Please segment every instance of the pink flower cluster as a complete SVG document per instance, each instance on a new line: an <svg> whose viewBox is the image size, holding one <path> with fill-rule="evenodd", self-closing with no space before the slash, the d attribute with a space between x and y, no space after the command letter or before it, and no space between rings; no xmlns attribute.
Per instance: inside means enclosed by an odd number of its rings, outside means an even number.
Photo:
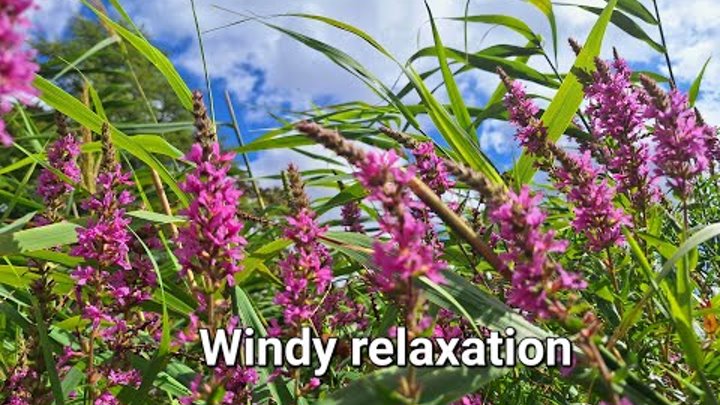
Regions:
<svg viewBox="0 0 720 405"><path fill-rule="evenodd" d="M608 184L608 179L599 180L599 173L592 165L590 151L586 152L579 156L569 155L568 159L572 162L569 168L563 166L556 171L555 176L557 181L556 186L562 190L566 190L568 200L574 205L575 216L571 223L575 230L582 233L587 239L587 246L594 251L597 252L624 241L621 227L631 225L630 217L621 209L614 206L615 187Z"/></svg>
<svg viewBox="0 0 720 405"><path fill-rule="evenodd" d="M485 401L484 397L479 394L470 394L463 397L459 400L453 403L452 405L489 405L489 402Z"/></svg>
<svg viewBox="0 0 720 405"><path fill-rule="evenodd" d="M708 133L714 133L714 130L708 129L706 125L699 122L696 112L690 107L687 97L683 94L676 90L672 90L663 100L658 100L649 108L648 116L656 121L653 136L656 146L653 161L657 167L657 174L665 176L669 185L680 198L686 199L691 195L693 180L709 167L708 152Z"/></svg>
<svg viewBox="0 0 720 405"><path fill-rule="evenodd" d="M0 0L0 116L9 112L14 100L27 103L36 92L32 85L35 73L39 67L32 61L35 55L32 50L24 49L25 37L25 30L28 25L28 20L23 14L33 6L33 0ZM12 138L7 131L5 122L0 117L0 145L7 146L12 145Z"/></svg>
<svg viewBox="0 0 720 405"><path fill-rule="evenodd" d="M536 117L540 110L536 104L527 96L524 86L519 81L512 81L509 85L508 92L505 97L504 102L509 114L509 121L517 127L516 138L529 152L536 154L540 153L545 147L547 130Z"/></svg>
<svg viewBox="0 0 720 405"><path fill-rule="evenodd" d="M404 170L397 165L398 157L393 150L381 153L373 152L367 155L365 161L359 163L359 169L355 174L361 184L370 191L369 199L380 203L385 210L379 221L380 229L391 237L387 242L375 241L373 260L381 271L373 276L375 284L382 292L391 292L408 287L413 277L425 276L436 282L444 282L440 272L444 269L445 263L436 259L434 249L423 240L431 225L413 215L413 209L422 207L420 203L412 199L407 185L414 175L413 170Z"/></svg>
<svg viewBox="0 0 720 405"><path fill-rule="evenodd" d="M311 320L317 309L319 300L327 289L332 279L332 260L326 247L317 241L326 232L327 228L319 226L315 220L315 213L308 208L304 208L293 217L286 218L289 226L285 231L285 237L293 241L294 245L293 250L279 265L281 278L284 283L284 289L275 296L274 303L283 307L284 322L286 326L297 330Z"/></svg>
<svg viewBox="0 0 720 405"><path fill-rule="evenodd" d="M630 224L629 218L621 209L614 207L615 188L607 183L607 179L600 179L599 172L593 167L589 151L579 156L570 155L556 148L546 140L545 127L534 115L539 110L527 97L521 84L515 80L510 86L509 92L505 99L506 106L510 112L510 120L518 129L516 136L519 142L531 152L544 157L548 156L561 162L559 168L551 166L549 170L557 188L567 193L568 200L575 206L575 217L572 223L575 230L584 234L588 241L588 248L598 251L622 242L623 238L621 227Z"/></svg>
<svg viewBox="0 0 720 405"><path fill-rule="evenodd" d="M80 182L81 178L80 170L77 164L77 158L80 153L80 146L76 138L73 134L68 134L53 143L48 149L47 154L48 164L55 170L61 173L74 183ZM47 169L43 169L38 179L37 191L47 205L59 197L73 191L74 187L51 170Z"/></svg>
<svg viewBox="0 0 720 405"><path fill-rule="evenodd" d="M21 367L17 367L10 375L4 385L4 390L9 393L6 404L10 405L33 405L33 394L26 386L28 381L37 380L39 377L36 371L26 366Z"/></svg>
<svg viewBox="0 0 720 405"><path fill-rule="evenodd" d="M653 203L659 201L660 191L656 184L656 177L651 175L650 165L651 161L648 143L643 141L649 100L647 95L641 88L634 86L631 81L631 72L627 64L623 59L616 57L611 66L601 60L596 61L597 70L593 75L593 82L586 86L585 93L589 103L586 112L591 122L592 135L600 143L599 152L617 184L618 192L625 193L631 200L635 208L642 212Z"/></svg>
<svg viewBox="0 0 720 405"><path fill-rule="evenodd" d="M519 194L510 191L505 202L491 209L490 218L499 225L499 235L507 244L507 252L500 256L505 262L513 264L512 281L512 288L507 297L509 304L524 310L531 314L546 318L551 316L552 296L563 290L583 289L586 285L579 276L563 269L561 265L553 262L548 255L552 253L563 253L566 249L569 242L556 240L554 230L544 231L542 227L547 215L538 207L543 195L538 194L533 196L528 188L524 187Z"/></svg>
<svg viewBox="0 0 720 405"><path fill-rule="evenodd" d="M361 221L361 212L360 207L358 203L353 201L348 203L343 206L341 210L342 224L347 232L364 233L364 229L363 225Z"/></svg>
<svg viewBox="0 0 720 405"><path fill-rule="evenodd" d="M78 267L71 275L76 282L75 293L83 318L90 322L88 351L100 344L118 354L112 361L98 368L92 378L104 377L104 389L96 399L94 405L119 403L110 391L111 386L140 386L140 373L132 367L127 356L129 347L139 330L152 331L157 324L158 315L142 313L139 304L149 300L157 281L152 264L147 257L144 247L132 236L129 227L131 222L124 209L135 200L128 190L122 188L132 185L129 173L124 173L117 163L98 175L97 182L98 192L84 201L81 207L92 216L86 227L77 229L78 241L70 253L95 264ZM144 230L143 239L149 248L159 248L160 242L154 235L154 228Z"/></svg>
<svg viewBox="0 0 720 405"><path fill-rule="evenodd" d="M444 161L436 154L434 146L432 142L425 142L420 144L412 150L413 155L415 158L415 164L417 171L421 178L436 194L440 196L453 187L456 183L451 178Z"/></svg>
<svg viewBox="0 0 720 405"><path fill-rule="evenodd" d="M195 143L185 159L197 166L179 186L193 198L189 207L181 212L188 217L187 225L179 230L177 257L182 267L180 275L186 275L189 270L208 276L214 287L218 287L224 279L232 287L235 283L235 274L241 271L240 261L243 256L243 251L246 241L241 234L244 224L239 218L237 212L242 191L238 188L235 180L227 174L235 155L231 153L221 154L218 143L213 143L209 150L205 150L200 143Z"/></svg>

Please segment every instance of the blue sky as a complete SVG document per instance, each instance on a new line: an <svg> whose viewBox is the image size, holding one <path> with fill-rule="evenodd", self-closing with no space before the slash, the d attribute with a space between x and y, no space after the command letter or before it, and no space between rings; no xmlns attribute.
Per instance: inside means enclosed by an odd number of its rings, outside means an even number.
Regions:
<svg viewBox="0 0 720 405"><path fill-rule="evenodd" d="M292 12L326 15L354 25L368 32L400 60L405 60L416 50L432 43L425 7L421 0L366 0L361 3L351 0L309 0L302 2L271 0L197 0L196 5L204 40L215 101L217 120L228 121L224 98L225 89L232 91L247 139L252 139L274 125L269 113L283 115L286 111L307 109L314 103L319 105L356 100L373 102L378 99L356 79L314 51L275 31L253 21L216 30L241 19L237 13L267 16ZM198 49L190 0L120 0L133 19L148 32L153 42L170 56L191 88L205 88L204 73ZM692 0L684 1L658 0L666 27L669 46L677 75L686 89L704 62L720 44L720 9L713 0ZM399 69L358 38L321 23L287 17L275 17L270 22L293 29L342 49L358 60L389 86L398 78ZM546 18L528 3L520 0L476 0L470 2L470 14L508 14L521 18L545 38L551 38ZM637 68L665 71L664 60L646 45L615 28L610 28L602 54L608 58L614 45ZM596 17L578 8L556 6L561 47L559 57L561 70L567 70L574 59L564 40L571 36L583 41ZM36 29L44 35L58 37L63 35L69 18L82 9L79 0L39 0L40 9L35 15ZM499 122L489 122L480 129L478 135L485 150L501 167L508 165L517 153L510 128ZM467 34L470 51L501 43L524 45L525 39L506 29L473 24ZM288 151L267 151L252 157L257 172L262 175L275 174L291 160L308 170L319 164L304 156ZM488 73L474 72L461 76L459 84L469 103L481 106L497 84L497 77ZM711 122L720 122L720 62L710 65L699 105ZM464 13L465 0L428 0L436 18L460 16ZM462 49L464 42L462 24L441 19L439 26L445 45ZM533 58L531 65L544 73L550 70L541 58ZM603 0L578 0L584 4L604 6ZM652 37L658 38L656 27L642 25ZM546 90L530 84L530 91L552 95ZM420 71L432 66L431 60L417 64ZM431 123L424 119L423 125L429 134L433 132ZM229 147L235 142L229 132L224 132ZM651 0L641 0L651 10Z"/></svg>

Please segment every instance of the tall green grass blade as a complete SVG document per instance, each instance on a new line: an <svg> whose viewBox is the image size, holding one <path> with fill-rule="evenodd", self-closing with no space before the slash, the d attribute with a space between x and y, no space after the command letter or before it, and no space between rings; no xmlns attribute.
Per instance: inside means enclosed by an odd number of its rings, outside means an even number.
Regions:
<svg viewBox="0 0 720 405"><path fill-rule="evenodd" d="M58 375L55 361L54 352L52 348L52 343L48 335L47 325L39 303L36 296L31 295L31 300L35 316L36 326L47 374L50 381L54 403L57 405L65 405L65 399L62 384Z"/></svg>
<svg viewBox="0 0 720 405"><path fill-rule="evenodd" d="M558 50L558 36L557 25L552 3L551 0L527 0L543 13L546 17L550 26L554 53L557 62Z"/></svg>
<svg viewBox="0 0 720 405"><path fill-rule="evenodd" d="M694 80L692 84L688 94L690 105L694 106L696 102L699 95L702 82L707 68L712 58L711 57L707 59L698 75Z"/></svg>
<svg viewBox="0 0 720 405"><path fill-rule="evenodd" d="M242 324L251 327L259 337L263 337L267 336L267 331L250 298L242 288L238 287L233 287L231 296L235 315L241 319ZM284 382L282 376L273 382L268 382L267 384L273 398L278 405L290 405L294 403L293 397ZM266 382L271 370L261 367L260 372L263 376L263 380Z"/></svg>
<svg viewBox="0 0 720 405"><path fill-rule="evenodd" d="M416 88L423 102L426 106L430 117L440 133L463 162L474 169L480 172L493 182L497 184L505 184L498 171L487 157L479 149L477 143L470 141L469 137L466 131L462 128L457 123L431 93L417 73L411 67L407 67L407 73L409 78Z"/></svg>
<svg viewBox="0 0 720 405"><path fill-rule="evenodd" d="M170 330L170 323L166 301L165 289L161 273L153 254L141 238L131 228L129 230L141 245L152 265L157 277L161 300L162 315L161 338L160 344L157 353L142 373L142 382L137 391L133 392L134 390L128 387L124 387L118 396L131 405L143 405L147 403L148 394L153 387L157 375L166 367L169 357L171 339Z"/></svg>
<svg viewBox="0 0 720 405"><path fill-rule="evenodd" d="M78 69L81 64L86 60L91 57L98 52L119 41L119 37L109 37L102 40L95 45L91 48L86 51L80 56L74 60L66 66L59 72L53 76L51 80L54 81L58 80L71 70Z"/></svg>
<svg viewBox="0 0 720 405"><path fill-rule="evenodd" d="M473 16L459 17L453 17L447 18L450 20L489 24L503 26L512 30L523 36L530 41L538 45L540 44L540 37L523 21L515 17L504 15L471 15Z"/></svg>
<svg viewBox="0 0 720 405"><path fill-rule="evenodd" d="M212 91L211 79L208 68L204 45L202 34L196 9L195 0L190 0L191 7L196 34L201 57L201 60L203 68L206 90L208 94L208 98L211 118L214 123L215 120L215 112L214 99Z"/></svg>
<svg viewBox="0 0 720 405"><path fill-rule="evenodd" d="M382 45L369 35L363 31L351 25L335 19L324 16L301 13L291 13L282 15L297 17L319 21L348 32L364 40L374 48L387 57L392 58L392 56Z"/></svg>
<svg viewBox="0 0 720 405"><path fill-rule="evenodd" d="M278 31L321 53L342 68L357 77L380 97L397 108L414 127L419 129L420 125L415 118L407 109L399 98L384 84L360 63L349 55L341 50L318 40L294 31L260 20L257 21L268 27ZM367 41L370 36L355 28L349 29L349 25L327 17L322 17L305 14L294 14L294 16L311 19L323 22L352 33ZM390 58L390 54L384 48L380 47L376 41L370 42L370 44ZM238 14L228 9L216 6L217 8L231 13Z"/></svg>
<svg viewBox="0 0 720 405"><path fill-rule="evenodd" d="M176 94L180 102L188 111L192 111L192 95L190 90L169 59L159 50L151 44L146 39L131 32L121 25L112 20L103 13L95 8L86 0L81 0L85 5L101 19L112 28L160 71Z"/></svg>
<svg viewBox="0 0 720 405"><path fill-rule="evenodd" d="M621 10L625 11L625 12L638 18L644 22L653 25L658 25L658 22L652 12L651 12L638 0L619 0L617 6Z"/></svg>
<svg viewBox="0 0 720 405"><path fill-rule="evenodd" d="M448 404L458 399L467 393L476 391L492 381L505 375L509 370L504 368L486 367L472 369L464 367L446 367L444 368L422 368L417 371L417 380L422 389L420 400L412 403L417 405ZM319 405L396 405L410 402L396 394L403 376L407 375L407 369L394 367L375 372L362 378L333 394L329 398L319 401Z"/></svg>
<svg viewBox="0 0 720 405"><path fill-rule="evenodd" d="M471 67L495 74L498 67L502 67L508 74L515 78L528 80L549 87L557 88L558 84L555 80L521 62L505 59L505 57L514 55L521 56L526 56L539 53L538 48L521 48L517 47L511 48L513 54L499 55L493 55L494 52L510 49L502 46L495 46L476 53L468 54L458 50L450 48L445 48L444 53L446 57L462 64L469 68ZM409 61L410 62L422 57L438 57L438 52L436 48L424 48L412 55Z"/></svg>
<svg viewBox="0 0 720 405"><path fill-rule="evenodd" d="M611 22L616 26L631 36L640 40L646 43L656 51L659 53L665 52L664 47L659 43L652 39L642 28L642 27L625 14L619 10L615 10L611 19ZM597 15L601 15L603 11L602 8L579 5L578 7Z"/></svg>
<svg viewBox="0 0 720 405"><path fill-rule="evenodd" d="M471 118L459 89L458 88L453 74L449 67L445 52L445 48L443 44L430 8L426 0L425 4L430 20L437 58L440 66L443 78L444 84L448 94L452 108L453 113L459 125L466 131L468 135L473 134L474 130ZM473 136L469 136L469 141L477 143L477 138Z"/></svg>

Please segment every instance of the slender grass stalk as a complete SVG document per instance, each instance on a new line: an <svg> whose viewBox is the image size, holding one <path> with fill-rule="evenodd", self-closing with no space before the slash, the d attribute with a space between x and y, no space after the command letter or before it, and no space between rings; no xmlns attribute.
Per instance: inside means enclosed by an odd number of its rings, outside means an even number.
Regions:
<svg viewBox="0 0 720 405"><path fill-rule="evenodd" d="M253 188L254 193L255 193L262 212L267 209L257 182L254 177L251 165L247 153L243 152L242 155L245 166ZM235 112L229 90L225 90L225 96L226 102L231 119L233 128L239 145L241 147L245 145Z"/></svg>
<svg viewBox="0 0 720 405"><path fill-rule="evenodd" d="M658 28L661 39L661 43L663 47L664 53L663 51L670 78L670 84L673 89L677 89L677 83L674 74L670 57L669 52L667 47L667 43L662 21L660 14L657 0L653 0L653 3L655 14L656 19L658 23Z"/></svg>
<svg viewBox="0 0 720 405"><path fill-rule="evenodd" d="M213 96L210 76L208 71L206 57L204 49L204 45L202 35L202 33L200 29L199 20L197 15L195 1L191 0L190 1L197 37L199 49L203 66L206 89L208 93L210 113L213 123L216 122L215 115L214 101Z"/></svg>

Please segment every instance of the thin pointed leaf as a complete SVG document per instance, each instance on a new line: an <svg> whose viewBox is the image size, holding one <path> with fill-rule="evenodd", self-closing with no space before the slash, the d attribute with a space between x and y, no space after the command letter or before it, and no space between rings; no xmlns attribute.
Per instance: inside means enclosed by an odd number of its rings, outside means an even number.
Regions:
<svg viewBox="0 0 720 405"><path fill-rule="evenodd" d="M689 91L689 101L691 106L694 106L699 95L700 90L703 78L707 68L712 58L708 58L698 75L693 82Z"/></svg>
<svg viewBox="0 0 720 405"><path fill-rule="evenodd" d="M496 25L504 26L518 33L526 38L530 41L539 44L539 37L526 23L519 19L511 16L501 15L471 15L473 16L461 17L452 17L447 19L453 20Z"/></svg>
<svg viewBox="0 0 720 405"><path fill-rule="evenodd" d="M471 118L459 89L456 84L454 76L448 65L447 58L445 52L446 49L443 44L433 17L430 7L426 2L425 4L429 15L433 36L437 58L440 66L444 82L451 104L453 113L459 125L467 131L468 135L474 133ZM470 142L477 142L477 137L469 137Z"/></svg>

